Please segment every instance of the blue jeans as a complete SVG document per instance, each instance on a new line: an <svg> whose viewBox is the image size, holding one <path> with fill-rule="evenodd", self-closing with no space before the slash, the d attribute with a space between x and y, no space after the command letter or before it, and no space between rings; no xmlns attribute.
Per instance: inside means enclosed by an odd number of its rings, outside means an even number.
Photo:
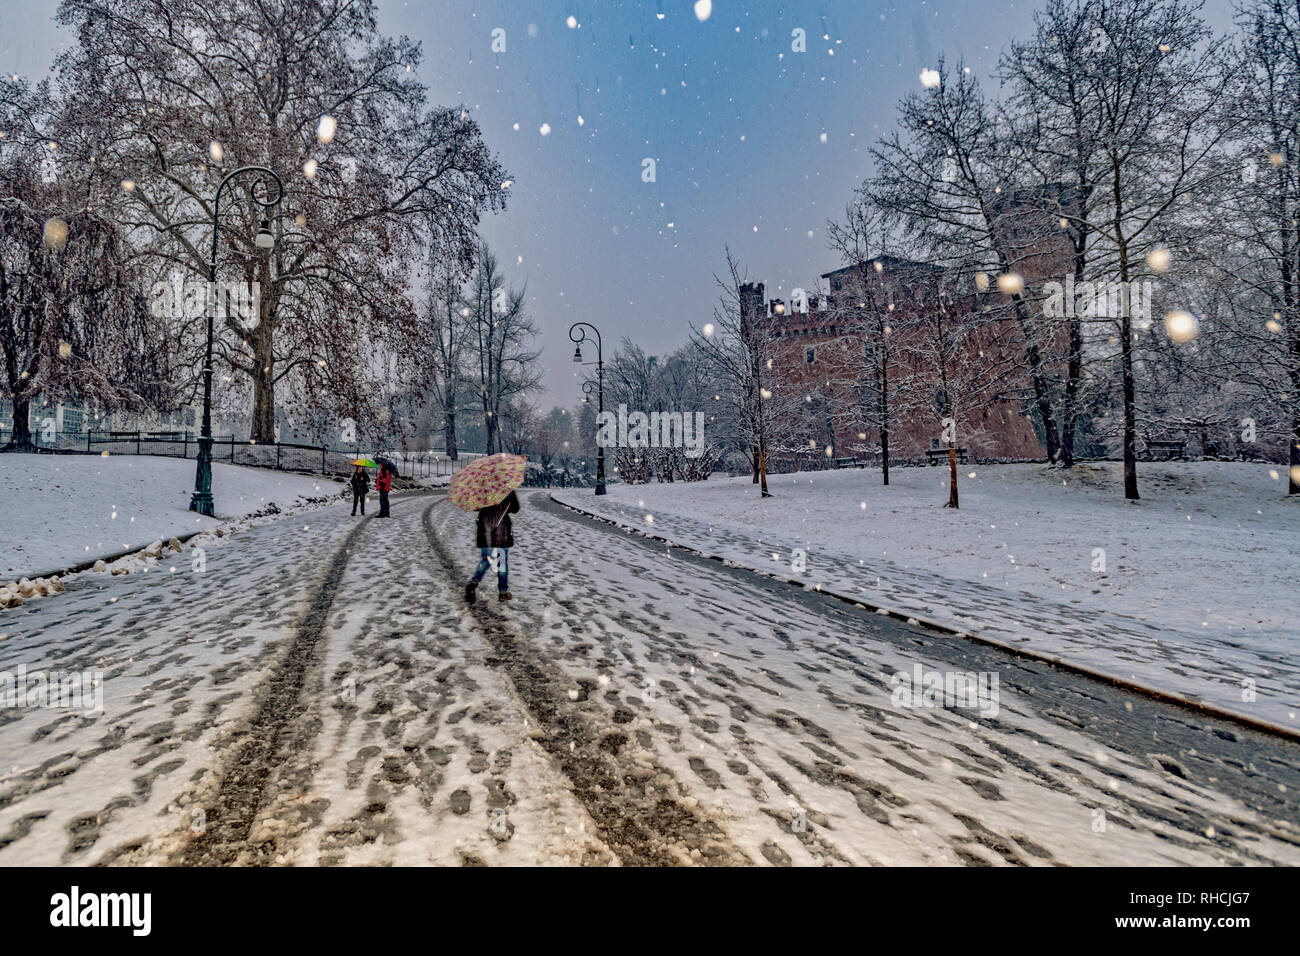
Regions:
<svg viewBox="0 0 1300 956"><path fill-rule="evenodd" d="M508 549L480 548L481 559L471 580L476 584L480 582L490 567L489 559L494 549L497 553L497 568L498 590L502 592L508 591Z"/></svg>

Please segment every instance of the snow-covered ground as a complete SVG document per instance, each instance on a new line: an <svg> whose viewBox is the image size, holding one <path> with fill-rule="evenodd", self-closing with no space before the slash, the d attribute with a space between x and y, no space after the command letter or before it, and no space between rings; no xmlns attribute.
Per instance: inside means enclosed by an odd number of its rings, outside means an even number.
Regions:
<svg viewBox="0 0 1300 956"><path fill-rule="evenodd" d="M97 456L0 454L0 580L56 570L108 554L147 546L153 541L213 527L219 522L188 511L196 467L194 460L147 456ZM272 502L283 511L312 499L339 494L344 486L331 480L216 462L213 467L213 492L218 519L233 519L264 511Z"/></svg>
<svg viewBox="0 0 1300 956"><path fill-rule="evenodd" d="M735 562L1053 656L1294 729L1300 704L1300 587L1297 579L1300 502L1286 498L1285 473L1266 464L1196 462L1140 465L1141 502L1124 501L1118 463L1089 463L1068 470L1038 465L973 465L960 468L960 510L947 509L947 468L896 468L886 488L875 470L846 470L771 476L769 500L746 477L695 484L612 485L603 500L586 491L558 491L555 497L646 532Z"/></svg>
<svg viewBox="0 0 1300 956"><path fill-rule="evenodd" d="M298 519L268 521L214 541L202 571L184 554L164 554L156 570L124 576L74 575L65 594L0 612L0 671L91 675L103 708L41 701L0 707L0 866L64 864L438 864L685 863L1031 865L1296 864L1300 755L1292 742L1227 726L1047 667L851 608L579 518L538 491L524 491L510 559L513 602L498 604L490 578L471 607L461 593L475 560L474 519L435 494L396 499L391 520L352 517L343 501ZM895 701L894 680L921 667L928 673L976 672L1000 678L996 712Z"/></svg>

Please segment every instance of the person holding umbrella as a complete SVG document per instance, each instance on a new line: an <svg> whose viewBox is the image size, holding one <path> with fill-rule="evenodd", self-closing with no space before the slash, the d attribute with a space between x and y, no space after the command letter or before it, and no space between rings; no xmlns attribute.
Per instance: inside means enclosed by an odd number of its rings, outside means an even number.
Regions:
<svg viewBox="0 0 1300 956"><path fill-rule="evenodd" d="M349 482L352 493L352 515L356 516L359 503L363 517L365 513L365 502L369 487L369 477L365 470L367 463L372 464L368 459L359 459L350 463L356 466Z"/></svg>
<svg viewBox="0 0 1300 956"><path fill-rule="evenodd" d="M476 544L480 552L480 561L465 591L467 601L474 602L478 586L492 564L492 554L496 552L496 566L499 601L512 600L508 578L508 550L514 546L511 515L520 511L520 503L514 490L522 484L526 468L526 457L502 453L478 460L463 468L453 477L449 490L449 500L465 510L476 512Z"/></svg>

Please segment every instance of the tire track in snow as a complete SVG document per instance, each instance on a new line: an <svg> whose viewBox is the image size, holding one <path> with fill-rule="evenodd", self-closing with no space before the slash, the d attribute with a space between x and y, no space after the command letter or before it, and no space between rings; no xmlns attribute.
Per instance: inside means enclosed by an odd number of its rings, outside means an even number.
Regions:
<svg viewBox="0 0 1300 956"><path fill-rule="evenodd" d="M272 773L289 757L283 746L293 722L307 711L301 695L306 678L318 659L317 646L325 628L340 583L358 539L369 524L361 523L349 533L330 560L325 573L296 628L289 649L256 693L260 701L241 742L228 753L220 787L208 810L206 830L186 845L173 862L190 866L230 865L240 863L268 864L275 859L275 846L267 844L250 846L247 838L265 798L266 785Z"/></svg>
<svg viewBox="0 0 1300 956"><path fill-rule="evenodd" d="M541 650L520 633L507 616L477 601L470 609L477 628L493 650L524 707L540 727L539 745L550 755L599 829L599 836L624 865L678 865L697 861L710 865L747 865L752 863L717 824L672 795L680 786L662 786L663 775L673 775L660 765L654 776L662 785L652 789L626 756L632 742L618 730L614 715L605 711L590 693L572 694L575 682L543 659ZM432 552L454 584L464 576L434 531L432 519L433 509L446 500L428 505L421 518Z"/></svg>

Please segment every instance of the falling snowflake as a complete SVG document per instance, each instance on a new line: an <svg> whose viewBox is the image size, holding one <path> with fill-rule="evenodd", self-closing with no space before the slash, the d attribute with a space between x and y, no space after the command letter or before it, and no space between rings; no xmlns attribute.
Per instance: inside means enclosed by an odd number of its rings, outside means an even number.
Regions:
<svg viewBox="0 0 1300 956"><path fill-rule="evenodd" d="M1167 314L1164 319L1166 330L1171 340L1178 343L1185 343L1195 338L1198 332L1199 324L1196 318L1190 313L1184 310L1176 310Z"/></svg>
<svg viewBox="0 0 1300 956"><path fill-rule="evenodd" d="M48 220L44 223L42 238L43 246L52 251L62 251L67 241L69 228L67 223L62 219L55 217Z"/></svg>
<svg viewBox="0 0 1300 956"><path fill-rule="evenodd" d="M1171 255L1169 250L1163 247L1159 247L1150 251L1146 257L1146 261L1149 268L1156 273L1162 273L1168 270L1171 264Z"/></svg>

